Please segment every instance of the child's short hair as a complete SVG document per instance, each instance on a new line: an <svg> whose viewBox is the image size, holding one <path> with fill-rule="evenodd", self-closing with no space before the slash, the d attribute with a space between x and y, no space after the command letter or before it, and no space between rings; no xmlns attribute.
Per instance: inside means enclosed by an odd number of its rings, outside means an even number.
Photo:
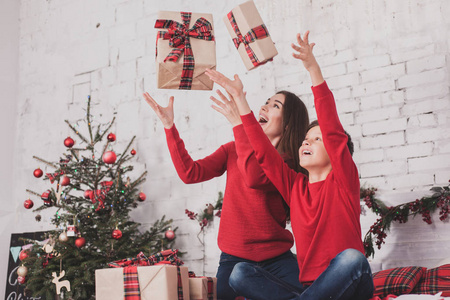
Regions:
<svg viewBox="0 0 450 300"><path fill-rule="evenodd" d="M350 154L353 155L354 151L354 145L351 138L350 134L346 131L344 131L348 138L347 144ZM319 126L318 120L314 120L316 121L311 122L308 127L308 131L312 128L318 126Z"/></svg>

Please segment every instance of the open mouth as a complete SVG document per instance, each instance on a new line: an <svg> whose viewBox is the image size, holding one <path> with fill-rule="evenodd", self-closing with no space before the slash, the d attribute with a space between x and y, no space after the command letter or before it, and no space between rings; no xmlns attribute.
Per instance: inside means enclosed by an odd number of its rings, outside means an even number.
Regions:
<svg viewBox="0 0 450 300"><path fill-rule="evenodd" d="M264 124L268 122L268 121L265 117L260 115L259 117L259 121L257 121L261 124Z"/></svg>
<svg viewBox="0 0 450 300"><path fill-rule="evenodd" d="M309 150L303 150L302 153L302 155L312 155L312 152Z"/></svg>

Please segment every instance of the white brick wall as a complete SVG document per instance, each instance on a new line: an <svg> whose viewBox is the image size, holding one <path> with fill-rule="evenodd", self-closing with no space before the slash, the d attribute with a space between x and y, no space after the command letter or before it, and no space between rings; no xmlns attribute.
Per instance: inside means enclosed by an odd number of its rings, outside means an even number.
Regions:
<svg viewBox="0 0 450 300"><path fill-rule="evenodd" d="M200 210L205 203L215 201L218 191L224 191L225 177L194 185L184 185L178 178L168 155L162 126L140 95L147 90L164 105L171 94L175 96L176 123L192 156L196 159L209 154L222 144L232 139L231 129L224 118L211 109L208 98L213 92L157 90L154 60L155 36L154 21L159 10L182 10L213 13L219 69L229 77L238 72L244 82L252 108L256 111L266 98L278 90L287 89L302 96L314 119L310 81L300 62L291 57L290 43L295 41L295 33L311 30L310 40L317 43L315 51L329 85L334 91L344 127L353 134L355 142L355 160L361 173L361 182L379 187L381 199L402 193L402 201L413 201L407 195L412 191L424 195L431 186L446 184L450 176L450 95L449 90L450 50L450 6L447 0L356 1L328 0L299 2L295 0L255 0L280 54L270 63L250 72L246 71L225 30L222 17L241 1L190 1L120 0L70 1L20 0L20 55L17 136L14 147L16 155L13 192L16 208L15 231L38 230L49 227L48 219L36 224L31 212L22 210L25 188L41 189L45 187L32 179L31 171L39 165L30 158L35 155L55 160L64 149L62 141L70 133L63 122L64 118L79 119L83 116L82 108L90 92L95 103L94 112L106 119L117 111L117 122L114 128L120 141L126 141L137 134L136 146L140 168L149 170L149 176L143 187L149 199L135 214L136 220L147 226L165 213L179 227L177 247L186 252L185 261L195 272L213 274L212 262L218 259L216 252L206 253L201 244L196 242L198 226L184 215L184 209ZM437 221L435 226L427 226L420 220L412 225L394 225L389 243L375 260L386 261L388 266L413 262L430 265L448 256L449 238L438 230L448 230L448 225ZM363 233L373 220L366 216L363 220ZM422 235L429 239L419 244ZM409 231L421 233L412 237Z"/></svg>

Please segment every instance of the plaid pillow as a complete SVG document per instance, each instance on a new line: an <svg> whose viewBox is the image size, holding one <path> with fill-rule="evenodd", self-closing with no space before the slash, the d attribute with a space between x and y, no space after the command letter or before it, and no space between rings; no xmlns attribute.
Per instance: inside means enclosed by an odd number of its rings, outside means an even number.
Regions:
<svg viewBox="0 0 450 300"><path fill-rule="evenodd" d="M443 292L442 296L446 297L450 296L450 264L446 264L448 265L443 265L437 268L432 269L428 269L413 291L413 293L422 294L435 294L439 292Z"/></svg>
<svg viewBox="0 0 450 300"><path fill-rule="evenodd" d="M377 272L373 274L374 288L375 288L373 296L377 296L382 298L387 296L389 294L398 295L407 294L411 292L417 284L421 278L424 273L426 272L426 268L418 267L414 267L402 267L394 268Z"/></svg>

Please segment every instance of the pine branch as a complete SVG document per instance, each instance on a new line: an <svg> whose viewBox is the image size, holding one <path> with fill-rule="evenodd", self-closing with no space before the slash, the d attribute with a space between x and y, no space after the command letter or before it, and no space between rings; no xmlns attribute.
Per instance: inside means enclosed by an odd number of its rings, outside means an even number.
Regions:
<svg viewBox="0 0 450 300"><path fill-rule="evenodd" d="M59 169L57 168L59 167L54 164L43 159L36 156L33 156L33 158L47 165L56 169Z"/></svg>
<svg viewBox="0 0 450 300"><path fill-rule="evenodd" d="M133 189L138 185L146 180L145 178L142 178L147 175L148 172L146 171L144 171L135 181L130 184L130 189Z"/></svg>
<svg viewBox="0 0 450 300"><path fill-rule="evenodd" d="M98 138L96 138L95 142L102 140L104 136L109 130L112 126L115 121L115 117L113 117L112 121L109 123L107 127L103 132ZM100 129L100 126L97 128Z"/></svg>
<svg viewBox="0 0 450 300"><path fill-rule="evenodd" d="M36 196L41 197L41 194L38 193L28 189L26 189L26 193L27 192Z"/></svg>
<svg viewBox="0 0 450 300"><path fill-rule="evenodd" d="M65 121L75 134L87 144L89 145L90 144L86 138L74 127L70 124L68 120L65 120Z"/></svg>

